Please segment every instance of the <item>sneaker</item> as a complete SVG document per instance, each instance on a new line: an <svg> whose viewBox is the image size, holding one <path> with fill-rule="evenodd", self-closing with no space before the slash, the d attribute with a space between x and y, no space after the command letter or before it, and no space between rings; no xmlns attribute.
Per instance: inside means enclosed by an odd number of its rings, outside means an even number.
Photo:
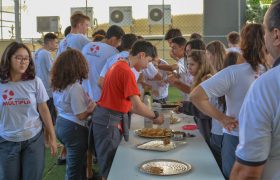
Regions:
<svg viewBox="0 0 280 180"><path fill-rule="evenodd" d="M60 157L62 156L58 157L57 161L57 165L65 165L66 163L66 158L64 157Z"/></svg>

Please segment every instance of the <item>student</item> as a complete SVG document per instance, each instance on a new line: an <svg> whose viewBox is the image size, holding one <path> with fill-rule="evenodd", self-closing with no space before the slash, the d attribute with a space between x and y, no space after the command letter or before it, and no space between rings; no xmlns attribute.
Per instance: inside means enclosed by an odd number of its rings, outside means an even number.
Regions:
<svg viewBox="0 0 280 180"><path fill-rule="evenodd" d="M223 67L224 65L224 68L232 65L239 64L243 63L244 61L244 60L241 55L240 53L234 52L227 52L225 58L224 63Z"/></svg>
<svg viewBox="0 0 280 180"><path fill-rule="evenodd" d="M35 69L33 61L31 57L31 53L27 46L21 43L13 42L7 46L2 56L0 66L1 71L0 76L0 92L1 92L0 107L0 180L21 179L26 180L30 179L35 180L41 180L43 177L45 153L43 129L43 123L46 131L49 134L48 143L50 147L52 156L56 156L57 147L56 138L51 118L46 102L48 100L48 96L41 79L35 76Z"/></svg>
<svg viewBox="0 0 280 180"><path fill-rule="evenodd" d="M99 86L98 85L98 80L102 69L105 64L107 59L112 56L118 53L117 49L116 49L120 44L122 36L125 34L122 28L118 26L114 25L107 30L106 37L100 42L91 42L86 45L83 49L82 52L86 59L89 65L89 76L87 80L83 81L83 87L92 99L96 102L99 100L101 94L101 90Z"/></svg>
<svg viewBox="0 0 280 180"><path fill-rule="evenodd" d="M86 175L86 158L88 146L88 128L86 127L87 121L85 121L92 112L95 106L95 103L91 101L82 88L81 83L82 80L87 78L88 72L88 66L86 61L82 54L78 50L70 49L60 54L55 62L52 70L51 79L53 91L54 103L58 111L58 116L55 128L58 139L62 142L67 151L66 160L66 172L65 179L85 179Z"/></svg>
<svg viewBox="0 0 280 180"><path fill-rule="evenodd" d="M172 39L176 37L182 37L182 33L180 29L174 28L172 28L168 30L165 35L164 40L168 42L169 46L170 47L171 47ZM176 55L173 54L172 50L170 50L169 53L170 57L177 61L178 60L178 56L177 58Z"/></svg>
<svg viewBox="0 0 280 180"><path fill-rule="evenodd" d="M241 48L244 59L246 59L245 63L230 66L222 70L209 79L200 84L197 88L192 91L190 98L194 105L202 112L209 116L218 120L224 127L224 134L222 145L222 167L225 177L228 178L235 160L235 151L239 141L239 131L236 127L239 112L247 91L252 83L266 70L265 65L264 31L262 25L258 24L248 24L242 29L241 36ZM209 103L209 98L225 96L227 108L225 115L215 107Z"/></svg>
<svg viewBox="0 0 280 180"><path fill-rule="evenodd" d="M117 148L123 136L127 142L128 139L128 118L127 114L129 111L151 119L155 124L163 124L163 115L160 115L156 112L151 111L149 108L142 103L139 97L139 92L134 75L130 68L138 64L143 68L147 67L149 61L151 61L154 56L154 49L151 43L144 41L137 41L133 46L129 56L129 60L125 60L125 59L117 61L107 73L105 79L101 97L97 104L98 104L92 116L92 128L91 132L93 136L95 149L97 157L97 161L99 166L99 172L103 180L107 178Z"/></svg>
<svg viewBox="0 0 280 180"><path fill-rule="evenodd" d="M151 85L152 91L153 102L161 103L162 104L166 104L166 103L168 99L168 93L169 83L166 82L166 81L168 77L168 72L161 70L159 70L159 74L161 75L162 79L160 80L152 79L147 82ZM154 45L155 54L155 58L153 58L153 63L155 67L158 67L158 65L162 65L164 64L168 65L168 63L164 60L158 57L157 49Z"/></svg>
<svg viewBox="0 0 280 180"><path fill-rule="evenodd" d="M263 24L265 31L265 36L264 38L267 50L274 57L274 67L255 81L249 90L240 111L239 118L240 142L235 153L236 157L235 163L230 178L234 180L257 179L274 180L280 179L280 173L279 169L280 163L279 145L280 139L280 121L279 117L280 113L280 103L279 105L280 93L280 69L279 65L280 61L280 10L280 0L274 1L268 10L265 15Z"/></svg>
<svg viewBox="0 0 280 180"><path fill-rule="evenodd" d="M105 30L101 29L96 31L92 34L93 42L97 42L101 41L105 38L106 34Z"/></svg>
<svg viewBox="0 0 280 180"><path fill-rule="evenodd" d="M227 51L230 52L236 52L241 53L240 46L240 36L238 32L233 31L229 33L228 33L227 37L228 47Z"/></svg>
<svg viewBox="0 0 280 180"><path fill-rule="evenodd" d="M217 72L218 72L223 69L224 65L224 59L226 54L226 50L223 43L220 41L213 41L209 43L208 43L206 47L206 54L207 58L213 66Z"/></svg>
<svg viewBox="0 0 280 180"><path fill-rule="evenodd" d="M124 49L121 52L110 57L106 60L106 63L102 69L98 82L99 87L103 87L104 80L106 75L108 71L112 66L114 64L120 59L128 59L129 53L131 49L133 44L137 41L137 36L134 34L125 34L121 39L121 46L120 44L121 49ZM136 73L138 74L135 74L137 80L138 78L140 73ZM136 71L135 69L134 73Z"/></svg>
<svg viewBox="0 0 280 180"><path fill-rule="evenodd" d="M192 49L199 50L206 50L206 46L204 42L200 39L193 39L191 40L186 43L185 50L185 55L188 56Z"/></svg>
<svg viewBox="0 0 280 180"><path fill-rule="evenodd" d="M47 102L47 104L51 114L53 124L55 124L56 116L56 110L53 103L53 98L50 82L50 73L52 66L54 60L53 60L51 52L55 51L57 48L57 37L55 34L51 33L47 33L44 37L44 43L43 48L39 49L35 52L35 64L36 76L37 76L41 79L48 94L49 98Z"/></svg>
<svg viewBox="0 0 280 180"><path fill-rule="evenodd" d="M90 19L88 16L84 15L81 13L76 13L72 15L70 19L71 23L71 31L64 39L60 41L58 48L57 55L56 54L57 57L68 48L71 48L76 49L81 51L84 46L88 43L91 42L85 35L88 29L89 25Z"/></svg>
<svg viewBox="0 0 280 180"><path fill-rule="evenodd" d="M67 26L64 31L64 37L66 37L71 31L71 26Z"/></svg>
<svg viewBox="0 0 280 180"><path fill-rule="evenodd" d="M190 35L190 39L188 40L202 39L202 35L198 33L193 33Z"/></svg>

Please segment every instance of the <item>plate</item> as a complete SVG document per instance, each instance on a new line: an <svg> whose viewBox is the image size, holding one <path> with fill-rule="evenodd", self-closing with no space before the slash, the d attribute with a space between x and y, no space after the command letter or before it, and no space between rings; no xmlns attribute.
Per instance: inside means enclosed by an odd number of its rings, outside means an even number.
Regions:
<svg viewBox="0 0 280 180"><path fill-rule="evenodd" d="M163 152L172 150L176 148L176 146L174 142L170 141L170 143L166 145L163 144L165 143L161 140L155 140L147 142L146 142L137 146L138 149L149 150L155 151L159 151Z"/></svg>
<svg viewBox="0 0 280 180"><path fill-rule="evenodd" d="M167 176L181 174L189 172L191 169L192 168L190 164L182 162L176 160L164 159L156 159L152 160L146 161L141 164L140 163L139 169L141 172L154 175L163 176Z"/></svg>
<svg viewBox="0 0 280 180"><path fill-rule="evenodd" d="M172 130L168 130L163 128L142 128L144 129L139 129L134 131L136 135L141 136L139 137L154 138L159 138L170 137L171 135ZM166 134L164 134L156 133L158 131L166 131ZM156 132L154 133L148 134L144 132L148 131L151 130L149 131L154 131Z"/></svg>

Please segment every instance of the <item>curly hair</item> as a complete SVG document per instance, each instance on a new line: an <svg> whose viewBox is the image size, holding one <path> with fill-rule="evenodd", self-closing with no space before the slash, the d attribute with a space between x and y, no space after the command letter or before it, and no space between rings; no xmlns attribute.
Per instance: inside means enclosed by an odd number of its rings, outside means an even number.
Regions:
<svg viewBox="0 0 280 180"><path fill-rule="evenodd" d="M51 71L51 85L54 91L60 91L64 90L67 86L72 84L78 81L82 82L83 79L87 79L89 70L88 65L86 60L80 51L73 49L69 49L59 55L54 64Z"/></svg>
<svg viewBox="0 0 280 180"><path fill-rule="evenodd" d="M26 70L22 75L21 79L22 81L33 80L35 77L35 67L30 50L29 49L27 46L21 43L16 42L12 42L5 49L1 58L0 67L0 83L8 83L10 80L11 62L12 57L18 50L22 48L26 50L28 52L29 58L29 64Z"/></svg>
<svg viewBox="0 0 280 180"><path fill-rule="evenodd" d="M242 55L251 66L254 71L258 71L259 65L261 64L267 68L268 67L266 63L265 48L264 33L264 29L262 25L260 24L248 24L242 29L241 34L241 44L240 46L242 51Z"/></svg>

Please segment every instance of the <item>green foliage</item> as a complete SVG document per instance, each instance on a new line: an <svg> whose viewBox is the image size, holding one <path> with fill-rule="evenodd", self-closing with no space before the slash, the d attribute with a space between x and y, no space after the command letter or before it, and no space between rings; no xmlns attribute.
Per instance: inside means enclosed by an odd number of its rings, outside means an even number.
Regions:
<svg viewBox="0 0 280 180"><path fill-rule="evenodd" d="M269 7L269 6L272 2L272 0L247 0L246 5L246 22L249 23L261 23L263 22L263 18L265 14L265 13Z"/></svg>

